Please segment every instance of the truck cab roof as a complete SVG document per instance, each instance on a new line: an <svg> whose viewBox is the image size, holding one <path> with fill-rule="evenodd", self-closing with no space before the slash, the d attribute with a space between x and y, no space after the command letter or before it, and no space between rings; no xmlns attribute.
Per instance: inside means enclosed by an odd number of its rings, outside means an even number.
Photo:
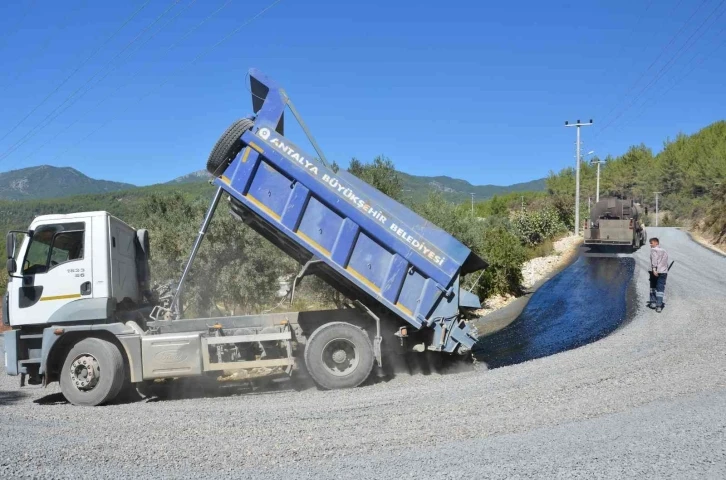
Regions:
<svg viewBox="0 0 726 480"><path fill-rule="evenodd" d="M77 212L65 214L49 214L36 216L31 224L32 225L42 221L56 221L60 222L65 221L72 221L80 218L97 217L111 217L126 225L129 225L124 222L113 215L106 211L92 211L88 212Z"/></svg>

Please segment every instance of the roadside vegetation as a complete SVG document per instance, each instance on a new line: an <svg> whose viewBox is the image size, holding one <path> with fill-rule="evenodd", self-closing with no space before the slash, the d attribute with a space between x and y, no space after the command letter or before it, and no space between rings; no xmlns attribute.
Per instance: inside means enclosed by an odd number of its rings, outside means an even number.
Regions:
<svg viewBox="0 0 726 480"><path fill-rule="evenodd" d="M440 193L433 193L424 201L414 201L406 197L402 181L390 159L381 156L368 163L352 159L348 171L374 186L390 197L404 203L428 220L449 232L489 262L490 266L483 274L464 279L463 284L477 292L482 299L495 294L519 294L522 282L521 265L532 255L529 250L547 241L565 225L544 194L520 193L539 208L547 204L549 208L541 214L536 211L515 212L509 204L515 196L496 197L478 204L473 216L470 205L448 202ZM296 274L299 266L251 229L225 212L223 203L203 243L185 286L185 311L191 315L222 315L255 313L289 305L280 302L280 292L285 290L285 282ZM171 283L179 277L214 189L206 183L146 187L111 193L42 200L0 202L0 225L5 229L25 229L36 215L82 211L106 210L134 226L150 230L152 276L155 284ZM293 307L300 310L340 306L345 300L339 293L317 278L309 277L301 282ZM0 289L4 289L7 279L3 274L0 278Z"/></svg>
<svg viewBox="0 0 726 480"><path fill-rule="evenodd" d="M643 145L631 146L623 156L602 158L600 195L635 199L648 209L648 221L653 224L655 209L655 192L659 192L659 226L678 226L702 232L716 244L726 244L726 120L713 123L692 135L681 134L664 142L662 151L654 155L650 149ZM575 168L568 168L556 173L551 173L547 181L547 196L566 197L573 201L575 187ZM581 212L587 212L588 197L595 198L596 180L596 165L583 163L581 173Z"/></svg>
<svg viewBox="0 0 726 480"><path fill-rule="evenodd" d="M527 260L552 254L554 241L574 228L574 168L549 174L546 192L518 192L494 197L475 204L449 202L435 190L424 200L407 199L403 181L390 158L379 156L369 163L353 159L347 170L392 198L404 203L428 220L449 232L487 261L490 268L463 279L464 288L473 288L482 300L494 295L519 295L522 287L522 266ZM605 158L601 167L601 196L633 197L654 212L653 191L661 191L659 224L685 226L705 232L718 242L726 241L726 122L718 122L690 136L682 135L665 142L663 151L655 155L645 146L633 146L622 156ZM152 246L152 269L154 283L167 283L178 279L214 189L209 184L200 182L180 185L159 185L111 193L32 201L0 201L0 229L25 229L36 215L82 211L106 210L136 227L149 229ZM298 265L245 225L224 212L223 206L213 222L185 287L186 311L196 315L245 314L275 309L280 303L281 280L290 279L297 271ZM328 308L341 305L346 299L314 276L301 282L293 307L297 309ZM583 164L581 180L583 219L587 214L587 199L595 196L595 165ZM7 278L0 274L0 289L4 290ZM4 235L0 240L4 249Z"/></svg>

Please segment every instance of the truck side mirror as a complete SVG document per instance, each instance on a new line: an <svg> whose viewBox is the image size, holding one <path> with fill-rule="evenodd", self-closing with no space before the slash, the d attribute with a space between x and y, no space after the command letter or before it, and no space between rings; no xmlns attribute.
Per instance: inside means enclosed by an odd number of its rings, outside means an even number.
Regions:
<svg viewBox="0 0 726 480"><path fill-rule="evenodd" d="M16 237L14 232L9 232L6 237L6 258L9 259L14 258L15 251L16 247Z"/></svg>
<svg viewBox="0 0 726 480"><path fill-rule="evenodd" d="M17 268L16 262L14 258L8 258L6 263L6 267L9 275L13 275Z"/></svg>

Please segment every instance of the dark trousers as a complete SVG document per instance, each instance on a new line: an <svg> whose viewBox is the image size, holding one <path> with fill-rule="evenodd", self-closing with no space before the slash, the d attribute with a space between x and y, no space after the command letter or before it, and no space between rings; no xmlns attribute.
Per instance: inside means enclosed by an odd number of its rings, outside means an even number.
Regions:
<svg viewBox="0 0 726 480"><path fill-rule="evenodd" d="M657 276L650 272L650 302L657 307L663 307L664 294L667 278L667 274L662 273Z"/></svg>

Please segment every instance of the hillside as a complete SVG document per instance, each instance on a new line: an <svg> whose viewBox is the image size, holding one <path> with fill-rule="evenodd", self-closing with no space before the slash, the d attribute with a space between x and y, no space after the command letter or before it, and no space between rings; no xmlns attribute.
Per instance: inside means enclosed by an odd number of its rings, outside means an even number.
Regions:
<svg viewBox="0 0 726 480"><path fill-rule="evenodd" d="M447 200L458 203L471 200L471 193L475 193L475 201L487 200L495 195L501 195L512 192L535 191L545 191L545 179L539 179L524 183L513 184L508 186L486 185L473 185L465 180L452 178L447 176L437 176L433 177L412 175L398 171L402 181L405 194L415 201L421 201L425 199L429 192L433 190L440 191Z"/></svg>
<svg viewBox="0 0 726 480"><path fill-rule="evenodd" d="M726 244L726 121L718 121L690 135L680 133L673 139L666 139L662 150L656 154L643 144L631 146L622 156L605 158L601 171L600 195L636 199L649 208L652 222L655 209L655 192L659 192L660 226L679 226L703 232L707 238L717 244ZM574 168L567 168L556 174L552 173L547 180L548 194L572 197L575 185ZM595 196L596 182L596 167L584 163L581 173L582 211L587 208L587 197Z"/></svg>
<svg viewBox="0 0 726 480"><path fill-rule="evenodd" d="M473 185L467 181L446 176L419 176L397 171L403 186L404 197L415 202L420 202L425 200L430 192L435 191L441 192L446 200L458 203L471 200L470 194L475 193L475 201L480 201L488 199L494 196L513 192L536 191L545 191L545 179L539 179L528 182L515 184L507 186L487 185ZM166 184L181 184L207 181L210 177L206 170L201 170L176 178Z"/></svg>
<svg viewBox="0 0 726 480"><path fill-rule="evenodd" d="M167 184L181 184L192 183L205 182L212 178L205 168L176 178L166 183Z"/></svg>
<svg viewBox="0 0 726 480"><path fill-rule="evenodd" d="M45 165L0 173L0 200L35 200L91 194L108 193L137 188L131 184L90 178L72 167L57 167ZM423 202L431 191L441 192L446 200L459 203L469 200L471 193L475 193L475 200L480 201L488 199L495 195L501 195L512 192L545 191L545 178L507 186L487 185L473 185L467 181L446 176L419 176L397 171L403 185L404 197L415 202ZM207 182L210 177L206 170L199 170L174 179L161 185L181 185Z"/></svg>
<svg viewBox="0 0 726 480"><path fill-rule="evenodd" d="M134 188L135 186L130 184L90 178L72 167L57 167L45 165L0 173L0 200L22 200L52 198L83 194L105 193Z"/></svg>

